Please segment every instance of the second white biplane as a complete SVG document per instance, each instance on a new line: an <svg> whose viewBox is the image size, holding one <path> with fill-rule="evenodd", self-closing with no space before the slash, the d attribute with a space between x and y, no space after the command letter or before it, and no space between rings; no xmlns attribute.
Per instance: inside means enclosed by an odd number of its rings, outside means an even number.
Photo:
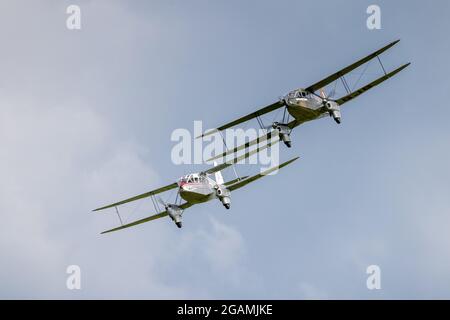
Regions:
<svg viewBox="0 0 450 320"><path fill-rule="evenodd" d="M141 224L150 221L168 216L180 229L182 226L182 215L184 210L194 205L212 200L217 199L223 204L226 209L230 209L231 201L231 192L274 172L279 169L284 167L298 159L297 157L250 177L246 176L225 182L220 171L245 159L262 150L271 146L274 142L268 144L262 147L235 158L231 161L214 166L207 170L198 173L194 173L181 177L178 181L162 187L127 199L92 210L97 211L115 207L121 223L121 226L102 232L102 234L120 230ZM156 211L160 211L159 201L165 209L161 212L150 216L127 224L123 224L117 206L150 197L151 198ZM174 203L167 203L154 196L171 189L178 189L177 196ZM214 179L210 177L213 173L215 175ZM186 201L181 204L182 199Z"/></svg>

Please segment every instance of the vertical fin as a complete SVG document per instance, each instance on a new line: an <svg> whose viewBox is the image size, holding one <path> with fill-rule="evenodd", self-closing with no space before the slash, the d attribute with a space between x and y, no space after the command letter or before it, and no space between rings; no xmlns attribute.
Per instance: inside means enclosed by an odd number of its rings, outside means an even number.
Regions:
<svg viewBox="0 0 450 320"><path fill-rule="evenodd" d="M218 172L215 172L215 177L216 183L221 185L224 184L224 180L222 175L220 171L216 171ZM217 166L217 162L215 160L214 163L214 167Z"/></svg>

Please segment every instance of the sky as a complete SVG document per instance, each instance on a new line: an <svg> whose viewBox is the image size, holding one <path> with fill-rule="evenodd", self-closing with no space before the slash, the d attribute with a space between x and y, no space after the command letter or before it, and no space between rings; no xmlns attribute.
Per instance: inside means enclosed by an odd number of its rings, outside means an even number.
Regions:
<svg viewBox="0 0 450 320"><path fill-rule="evenodd" d="M449 97L449 1L437 1L425 9L421 1L245 1L48 1L1 0L0 4L0 178L0 298L124 299L450 299L450 198ZM336 125L330 117L302 125L293 132L293 148L280 148L282 161L300 155L300 160L280 171L232 194L232 208L227 212L217 200L186 210L182 230L166 218L105 236L99 233L119 224L113 210L92 214L93 208L171 183L181 175L207 167L203 165L175 165L171 160L171 134L177 127L192 130L195 119L212 128L271 103L290 90L309 85L398 38L401 42L381 57L388 71L407 62L413 62L408 69L342 107L342 124ZM150 200L123 208L123 217L127 221L154 213ZM73 3L81 8L81 30L66 29L66 8ZM381 30L368 30L366 8L373 3L381 7ZM377 264L381 271L381 290L368 290L366 268ZM81 268L81 290L69 290L66 284L70 264ZM240 174L251 172L255 167L237 166ZM367 70L380 72L375 63Z"/></svg>

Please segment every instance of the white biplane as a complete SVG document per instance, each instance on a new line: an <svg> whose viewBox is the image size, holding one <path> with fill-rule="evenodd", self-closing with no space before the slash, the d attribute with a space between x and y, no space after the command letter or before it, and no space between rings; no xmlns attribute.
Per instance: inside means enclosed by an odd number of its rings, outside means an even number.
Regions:
<svg viewBox="0 0 450 320"><path fill-rule="evenodd" d="M279 169L284 167L298 159L297 157L250 177L246 176L225 182L220 171L243 160L262 150L271 146L271 143L268 144L260 148L253 150L230 161L217 165L216 162L213 168L197 173L192 173L181 177L178 181L151 191L105 206L92 210L97 211L115 207L121 226L102 232L102 234L120 230L164 217L169 216L174 223L180 228L182 227L182 215L184 210L194 205L212 200L217 199L223 204L226 209L230 209L231 203L231 192L274 172ZM150 216L127 224L123 224L117 207L127 203L143 199L150 197L156 210L161 212ZM175 203L167 203L155 195L174 189L178 189ZM162 204L164 211L160 209L158 202ZM215 174L214 180L210 175Z"/></svg>

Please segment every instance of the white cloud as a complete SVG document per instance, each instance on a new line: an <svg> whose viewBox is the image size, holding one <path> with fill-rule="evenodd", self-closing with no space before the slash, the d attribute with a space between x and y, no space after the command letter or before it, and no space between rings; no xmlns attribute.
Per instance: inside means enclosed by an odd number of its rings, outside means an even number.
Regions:
<svg viewBox="0 0 450 320"><path fill-rule="evenodd" d="M302 165L282 174L281 185L261 181L235 197L231 213L249 213L210 219L212 204L191 207L185 216L187 224L179 231L168 218L102 237L98 233L117 224L114 211L92 214L90 209L170 182L181 169L170 165L169 135L162 141L162 133L178 126L190 127L187 116L208 117L210 125L221 122L226 114L239 114L267 101L281 92L324 73L363 48L349 48L327 66L303 66L301 75L291 63L298 60L298 44L293 43L293 50L278 50L280 39L288 40L298 35L298 20L287 19L275 28L267 28L266 18L274 11L261 7L256 20L247 20L255 8L243 6L239 14L229 5L193 8L180 2L175 6L109 1L81 1L83 30L72 33L65 28L65 2L2 1L0 76L0 259L0 297L126 298L273 297L365 297L366 264L380 264L383 271L383 294L388 297L429 296L448 297L449 266L448 243L448 132L442 95L431 94L428 101L434 113L416 104L410 92L421 92L416 80L406 73L361 98L362 108L348 108L346 124L337 129L328 122L319 122L299 128L297 147L287 152L304 153ZM81 292L66 290L66 269L68 264L79 264L83 275ZM135 212L135 204L123 209L124 218L132 219L154 212L147 201ZM432 61L418 46L414 53L421 62ZM307 30L311 12L292 10L296 15L305 13L303 27ZM446 86L444 72L426 70ZM411 37L395 52L415 48ZM302 52L303 61L314 61L316 52ZM382 108L381 93L396 107ZM272 194L275 189L279 191L272 201L257 201ZM339 139L339 143L322 143L327 136ZM284 77L264 77L285 69ZM365 115L378 121L363 121ZM398 121L407 114L407 121Z"/></svg>

